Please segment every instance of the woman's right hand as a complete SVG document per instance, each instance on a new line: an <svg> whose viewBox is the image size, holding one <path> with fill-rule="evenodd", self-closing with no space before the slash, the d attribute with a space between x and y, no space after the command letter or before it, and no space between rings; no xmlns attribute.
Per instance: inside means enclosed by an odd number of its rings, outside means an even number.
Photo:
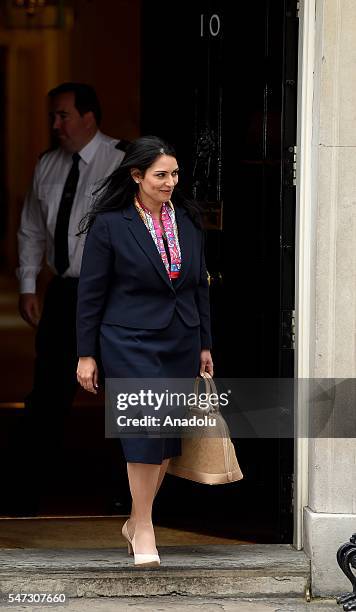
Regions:
<svg viewBox="0 0 356 612"><path fill-rule="evenodd" d="M87 357L80 357L78 362L77 373L77 379L81 386L87 391L92 393L97 394L98 382L98 368L95 359L89 356Z"/></svg>

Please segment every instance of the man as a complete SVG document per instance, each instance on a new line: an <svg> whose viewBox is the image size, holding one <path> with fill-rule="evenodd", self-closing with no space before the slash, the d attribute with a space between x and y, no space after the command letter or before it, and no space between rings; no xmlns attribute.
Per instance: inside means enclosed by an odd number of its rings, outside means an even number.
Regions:
<svg viewBox="0 0 356 612"><path fill-rule="evenodd" d="M76 368L77 364L76 323L77 287L85 236L77 236L79 222L87 212L93 201L93 196L102 179L108 176L122 162L126 142L107 137L99 129L101 114L100 106L94 89L89 85L77 83L65 83L48 92L53 132L60 146L42 155L35 168L32 186L26 197L18 233L19 263L17 274L20 284L19 310L23 319L32 326L36 327L36 356L33 388L25 403L25 413L29 428L25 430L30 463L28 468L33 476L37 498L46 480L50 479L51 471L44 478L44 469L47 463L51 470L50 454L58 459L63 438L65 420L77 389ZM54 275L47 288L41 315L35 280L42 267L44 255Z"/></svg>

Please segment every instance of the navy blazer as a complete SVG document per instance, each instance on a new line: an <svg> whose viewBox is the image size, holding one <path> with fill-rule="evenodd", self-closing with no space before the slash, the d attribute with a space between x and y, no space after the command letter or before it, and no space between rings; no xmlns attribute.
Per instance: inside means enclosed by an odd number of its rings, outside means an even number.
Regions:
<svg viewBox="0 0 356 612"><path fill-rule="evenodd" d="M205 262L203 232L194 225L185 209L175 206L182 260L180 275L173 285L168 275L159 252L147 228L133 205L125 209L101 213L97 215L85 241L78 291L77 330L78 356L93 356L97 354L100 325L104 323L138 329L165 329L170 323L176 309L187 326L192 327L200 326L202 350L211 348L209 289Z"/></svg>

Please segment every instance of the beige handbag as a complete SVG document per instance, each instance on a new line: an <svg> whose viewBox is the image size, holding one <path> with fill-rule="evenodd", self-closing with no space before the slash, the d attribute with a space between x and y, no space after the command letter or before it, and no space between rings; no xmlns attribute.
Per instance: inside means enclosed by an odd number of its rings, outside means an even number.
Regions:
<svg viewBox="0 0 356 612"><path fill-rule="evenodd" d="M210 417L214 416L216 424L214 428L207 426L199 429L200 434L193 437L182 437L182 455L171 459L168 466L167 473L201 483L214 485L227 483L241 480L243 476L238 463L233 443L230 438L229 429L220 411L219 406L213 405L208 401L209 406L206 410L199 407L198 395L201 378L197 377L194 390L197 401L195 406L189 409L188 417L196 416L200 418L208 413ZM203 374L207 394L217 393L214 381L208 373Z"/></svg>

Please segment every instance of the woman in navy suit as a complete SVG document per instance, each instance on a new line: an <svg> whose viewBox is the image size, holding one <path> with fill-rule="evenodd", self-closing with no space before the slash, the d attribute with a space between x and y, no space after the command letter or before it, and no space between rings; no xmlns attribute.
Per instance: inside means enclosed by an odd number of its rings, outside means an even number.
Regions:
<svg viewBox="0 0 356 612"><path fill-rule="evenodd" d="M174 150L159 138L149 135L132 142L120 167L109 177L97 202L82 223L81 231L89 230L85 245L78 291L78 307L77 326L79 362L77 372L78 381L89 392L96 393L98 382L97 360L99 352L106 378L192 378L204 370L213 376L213 365L210 351L211 345L208 278L205 264L203 234L198 207L192 202L187 200L176 190L179 170ZM154 498L163 480L170 458L181 453L180 440L158 438L122 439L132 499L132 513L122 532L128 543L129 552L134 553L135 565L159 565L152 520L152 506Z"/></svg>

